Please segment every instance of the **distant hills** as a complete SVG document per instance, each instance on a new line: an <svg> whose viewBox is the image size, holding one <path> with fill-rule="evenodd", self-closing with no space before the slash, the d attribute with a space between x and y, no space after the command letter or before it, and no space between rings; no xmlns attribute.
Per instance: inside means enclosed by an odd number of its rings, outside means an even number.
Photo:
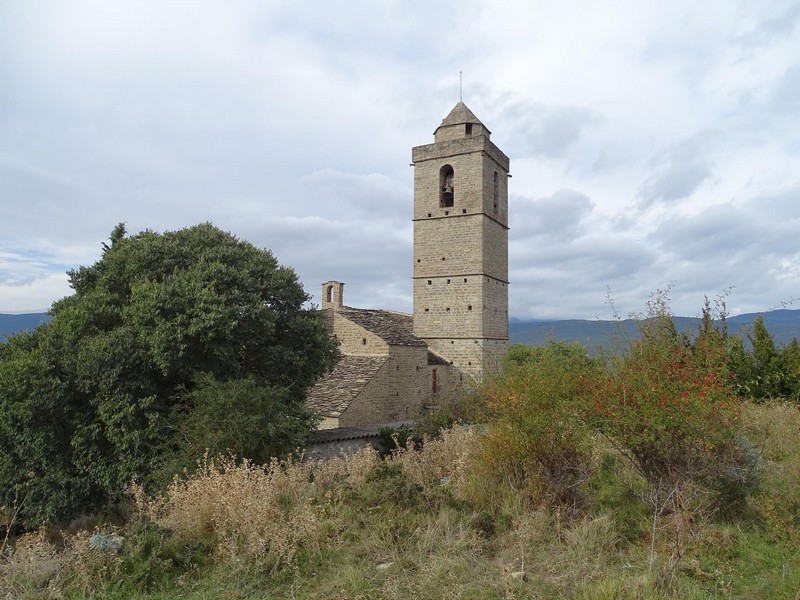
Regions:
<svg viewBox="0 0 800 600"><path fill-rule="evenodd" d="M616 343L621 343L628 337L636 337L638 332L636 322L630 319L620 321L598 320L539 320L521 321L512 318L509 325L510 343L537 345L545 343L550 339L569 342L579 342L591 351L601 347L612 347ZM762 313L765 323L775 342L779 346L787 344L795 337L800 339L800 310L781 309ZM18 331L32 329L51 319L46 313L29 313L27 314L0 314L0 341L4 341L9 335ZM759 313L750 313L728 318L728 329L731 334L746 334ZM675 317L675 323L679 330L685 332L692 332L697 330L700 319L689 317Z"/></svg>
<svg viewBox="0 0 800 600"><path fill-rule="evenodd" d="M0 341L4 341L10 334L25 330L31 330L37 327L37 326L50 320L52 318L46 313L29 313L25 314L0 314Z"/></svg>
<svg viewBox="0 0 800 600"><path fill-rule="evenodd" d="M510 343L537 345L545 343L550 339L558 341L579 342L591 351L601 347L610 347L623 342L626 338L639 336L636 321L629 319L619 321L597 320L562 320L544 321L540 320L520 321L512 320L509 325ZM793 338L800 338L800 310L781 309L762 313L749 313L727 318L729 334L741 334L747 343L746 334L759 314L763 316L766 327L772 335L776 345L781 346L790 343ZM675 317L674 321L680 332L696 332L701 319L691 317Z"/></svg>

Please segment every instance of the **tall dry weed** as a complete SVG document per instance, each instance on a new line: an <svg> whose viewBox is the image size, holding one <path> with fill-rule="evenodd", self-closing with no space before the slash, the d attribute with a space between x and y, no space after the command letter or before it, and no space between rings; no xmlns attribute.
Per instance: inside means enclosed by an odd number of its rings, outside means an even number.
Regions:
<svg viewBox="0 0 800 600"><path fill-rule="evenodd" d="M185 479L174 479L162 497L155 499L145 509L157 524L170 530L179 538L211 540L223 557L235 559L248 558L263 559L271 568L292 562L300 546L314 535L317 525L317 519L312 504L309 465L296 460L289 460L282 463L276 460L265 466L256 465L247 460L237 462L233 457L220 457L210 460L206 458L196 473Z"/></svg>
<svg viewBox="0 0 800 600"><path fill-rule="evenodd" d="M442 430L439 437L435 439L425 438L421 449L415 450L410 445L406 448L398 447L388 459L391 463L402 465L404 474L413 482L421 486L426 493L437 491L443 488L450 489L457 497L463 493L469 480L477 450L477 440L478 434L474 428L456 426L450 429Z"/></svg>
<svg viewBox="0 0 800 600"><path fill-rule="evenodd" d="M80 531L64 538L64 547L60 553L63 563L63 573L58 587L67 587L73 591L79 591L84 595L90 595L100 581L112 581L119 576L122 561L119 553L123 539L117 530L102 532L98 529L93 532L86 530ZM120 546L113 548L99 548L97 542L98 538L114 538L118 540Z"/></svg>
<svg viewBox="0 0 800 600"><path fill-rule="evenodd" d="M342 492L350 488L355 488L363 484L369 473L380 461L377 451L370 447L365 447L353 453L345 453L322 460L307 463L316 491L329 499L341 497Z"/></svg>
<svg viewBox="0 0 800 600"><path fill-rule="evenodd" d="M274 460L264 467L247 460L238 461L233 457L204 458L195 474L183 479L175 478L162 496L152 499L143 498L141 491L135 491L140 512L160 526L172 531L178 538L201 539L214 545L221 556L228 559L258 559L271 568L292 564L300 547L315 539L319 533L321 512L340 500L343 488L361 485L368 472L379 460L375 451L369 448L357 452L320 461L303 461L301 456L282 461Z"/></svg>
<svg viewBox="0 0 800 600"><path fill-rule="evenodd" d="M44 528L37 531L26 534L17 539L14 549L7 552L0 564L0 597L9 598L15 598L39 590L45 590L57 579L62 568L63 559L59 555L58 549L50 540Z"/></svg>

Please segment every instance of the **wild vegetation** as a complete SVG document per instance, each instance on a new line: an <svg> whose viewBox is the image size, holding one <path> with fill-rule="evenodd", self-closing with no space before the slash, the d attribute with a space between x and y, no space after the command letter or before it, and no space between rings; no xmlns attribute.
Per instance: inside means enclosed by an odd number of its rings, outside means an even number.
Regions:
<svg viewBox="0 0 800 600"><path fill-rule="evenodd" d="M748 353L714 321L708 305L703 325L693 337L675 332L664 295L654 295L639 336L621 354L590 358L579 345L552 342L539 348L512 347L504 372L467 396L455 399L418 422L416 443L405 443L395 434L395 449L384 458L372 449L315 463L294 457L262 463L207 453L193 470L158 492L136 484L115 510L62 527L43 527L1 542L0 596L15 598L749 598L798 598L800 575L800 410L792 399L742 399L744 372L755 381L772 381L761 372L788 351L763 352L765 335L754 333L753 353ZM220 395L255 393L245 383ZM194 398L215 413L213 398ZM5 506L7 524L15 519L13 504ZM798 376L779 372L779 380Z"/></svg>

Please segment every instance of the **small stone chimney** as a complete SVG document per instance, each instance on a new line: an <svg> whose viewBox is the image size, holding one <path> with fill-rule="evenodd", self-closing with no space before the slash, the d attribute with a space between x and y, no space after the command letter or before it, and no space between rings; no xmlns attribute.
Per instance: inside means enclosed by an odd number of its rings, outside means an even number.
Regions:
<svg viewBox="0 0 800 600"><path fill-rule="evenodd" d="M343 307L343 291L344 283L336 281L329 281L322 284L322 300L321 309L329 309L338 310Z"/></svg>

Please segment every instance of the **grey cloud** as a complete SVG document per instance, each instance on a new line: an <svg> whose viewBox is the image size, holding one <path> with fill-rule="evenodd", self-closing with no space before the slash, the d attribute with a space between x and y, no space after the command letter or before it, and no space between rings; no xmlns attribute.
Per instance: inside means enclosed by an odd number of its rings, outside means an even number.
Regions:
<svg viewBox="0 0 800 600"><path fill-rule="evenodd" d="M776 224L785 224L794 221L794 227L800 219L800 186L774 193L748 198L742 205L742 209L748 212L751 218L762 219L768 219Z"/></svg>
<svg viewBox="0 0 800 600"><path fill-rule="evenodd" d="M587 129L601 120L600 114L594 109L575 105L551 105L540 102L520 101L513 101L500 108L498 121L503 125L504 139L508 140L508 151L515 155L534 155L549 158L564 158Z"/></svg>
<svg viewBox="0 0 800 600"><path fill-rule="evenodd" d="M730 205L718 205L691 217L677 216L664 220L649 237L662 251L680 259L703 261L719 259L725 260L756 240L759 232L754 230L753 224L748 222L747 218Z"/></svg>
<svg viewBox="0 0 800 600"><path fill-rule="evenodd" d="M29 285L40 277L31 275L23 277L15 277L13 274L0 271L0 285L12 287L21 287Z"/></svg>
<svg viewBox="0 0 800 600"><path fill-rule="evenodd" d="M749 47L775 43L793 34L800 19L800 2L792 2L785 10L781 10L776 7L770 6L770 16L760 21L751 29L737 38L740 45Z"/></svg>
<svg viewBox="0 0 800 600"><path fill-rule="evenodd" d="M640 207L646 208L657 202L671 202L685 198L692 194L703 182L711 176L712 172L709 164L704 161L682 163L678 162L671 163L663 168L658 175L650 178L640 187L639 194L641 200Z"/></svg>
<svg viewBox="0 0 800 600"><path fill-rule="evenodd" d="M413 190L409 187L402 185L383 174L372 173L363 175L343 172L328 168L314 173L304 178L310 189L317 197L319 201L315 207L316 214L331 214L339 217L349 214L360 217L368 216L374 218L376 209L380 208L380 218L387 221L394 218L403 219L411 219Z"/></svg>
<svg viewBox="0 0 800 600"><path fill-rule="evenodd" d="M640 208L645 209L658 202L671 203L690 196L705 181L713 175L712 164L709 155L713 144L719 136L714 132L704 132L657 153L648 161L653 173L641 185L638 192Z"/></svg>
<svg viewBox="0 0 800 600"><path fill-rule="evenodd" d="M585 220L589 217L594 207L593 203L586 195L576 191L567 189L563 189L556 192L551 196L530 201L524 198L513 198L511 217L514 221L516 229L523 231L526 237L544 236L560 239L566 239L573 238L580 234L583 229Z"/></svg>
<svg viewBox="0 0 800 600"><path fill-rule="evenodd" d="M753 211L751 206L746 205L744 209L731 204L713 206L693 216L675 216L663 221L649 237L663 252L667 252L681 260L707 262L717 261L720 265L733 266L753 255L761 259L774 260L780 256L797 252L797 216L790 218L779 210L770 213L770 202L766 202L761 210ZM774 203L786 210L790 210L781 204L787 199L782 198Z"/></svg>
<svg viewBox="0 0 800 600"><path fill-rule="evenodd" d="M615 234L602 237L595 236L583 238L565 248L560 245L553 245L536 254L544 265L553 264L560 269L575 269L579 279L608 283L610 280L622 277L631 277L654 262L654 257L647 247L637 242Z"/></svg>
<svg viewBox="0 0 800 600"><path fill-rule="evenodd" d="M649 270L657 261L657 256L645 245L619 234L610 233L604 236L594 235L570 241L557 241L544 237L534 237L511 241L509 250L510 258L510 292L511 314L532 317L574 318L566 307L581 306L580 314L596 314L603 303L607 287L622 280L627 288L640 286L636 283L646 277Z"/></svg>
<svg viewBox="0 0 800 600"><path fill-rule="evenodd" d="M739 310L763 310L795 292L800 285L800 255L796 241L796 223L785 222L779 213L771 215L768 210L758 214L729 205L713 206L692 217L674 217L663 222L649 238L662 257L662 263L670 278L678 281L684 294L692 293L701 300L703 293L716 292L728 288L735 289L729 306L740 304Z"/></svg>
<svg viewBox="0 0 800 600"><path fill-rule="evenodd" d="M401 226L381 220L334 220L318 217L294 218L281 218L275 217L248 224L243 222L237 223L237 231L244 233L244 237L257 246L270 249L282 264L294 267L306 290L319 300L319 284L331 278L347 283L347 299L353 306L410 309L412 252L412 231L410 219ZM387 296L395 299L386 303Z"/></svg>
<svg viewBox="0 0 800 600"><path fill-rule="evenodd" d="M786 70L783 75L777 83L772 93L769 104L770 109L785 115L790 115L794 117L800 117L800 64L795 64Z"/></svg>

